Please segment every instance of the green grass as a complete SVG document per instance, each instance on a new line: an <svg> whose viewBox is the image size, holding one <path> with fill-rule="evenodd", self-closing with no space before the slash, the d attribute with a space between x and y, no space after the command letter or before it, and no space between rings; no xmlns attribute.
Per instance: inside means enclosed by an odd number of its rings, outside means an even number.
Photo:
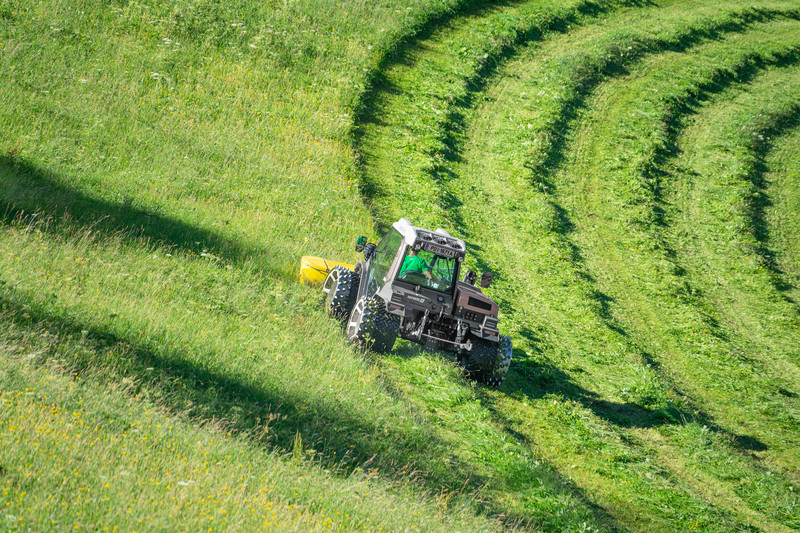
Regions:
<svg viewBox="0 0 800 533"><path fill-rule="evenodd" d="M767 226L766 231L769 236L768 247L773 253L773 267L777 272L781 290L797 304L799 295L797 291L800 268L798 261L797 226L795 181L792 177L797 175L798 155L796 114L785 119L792 126L786 133L765 139L766 143L758 145L767 149L756 154L756 176L762 180L761 187L767 187L772 204L764 207L762 212Z"/></svg>
<svg viewBox="0 0 800 533"><path fill-rule="evenodd" d="M562 39L557 36L520 54L497 74L497 90L489 89L485 98L477 97L477 111L462 107L468 125L463 143L440 140L429 165L442 165L435 157L451 154L452 163L445 162L437 198L450 208L444 216L461 224L480 259L501 273L502 286L495 291L514 313L503 320L507 327L516 327L517 369L526 378L509 385L507 390L526 390L535 397L554 390L566 396L579 417L594 415L625 426L660 427L694 416L707 423L713 418L702 411L672 372L665 373L658 357L640 340L632 340L624 323L615 316L615 299L597 284L598 274L589 268L583 249L574 243L575 224L561 203L561 179L543 174L543 161L556 164L568 140L552 134L582 115L581 107L592 107L586 96L601 79L625 73L627 65L664 50L676 52L698 48L718 60L718 50L724 49L736 66L736 45L726 40L715 46L714 41L729 35L748 59L755 43L779 23L796 30L796 12L789 10L736 11L735 6L707 6L692 20L680 7L670 3L666 8L654 7L645 14L635 10L608 15L613 22L576 30ZM639 506L648 506L649 521L669 508L680 508L688 527L696 523L688 510L694 508L695 518L709 514L705 506L692 501L694 495L710 498L675 467L641 477L641 463L650 463L658 452L652 431L622 431L621 439L640 441L641 448L611 476L606 467L601 477L592 471L609 462L601 453L587 454L582 444L571 458L567 452L569 437L555 438L551 435L587 435L591 432L574 424L553 432L554 421L507 400L494 410L539 446L549 445L552 456L544 456L565 468L582 468L583 482L606 508L615 508L615 518L634 521ZM576 133L575 138L618 142L628 138L626 158L632 153L652 154L653 132L668 131L671 108L665 108L664 124L643 122L658 115L651 99L640 104L643 120L623 133ZM420 101L431 89L420 90L419 80L410 74L393 81L388 92L398 111L389 110L384 116L408 116L411 102ZM627 208L628 223L642 224L654 219L652 204L626 200L604 205L605 218L619 221L619 204ZM709 499L752 526L765 518L741 510L735 483L728 483L721 496ZM703 72L689 71L695 76L683 82L674 72L664 76L664 103L694 84L704 87ZM404 200L391 207L391 218L411 206L422 210L428 189L415 190L402 188L395 194ZM758 446L758 440L717 427L728 447L719 444L722 453L737 454L736 448ZM630 19L656 19L664 25L638 34L630 28ZM384 155L385 164L406 174L414 169L394 155ZM381 122L375 129L377 142L399 129L391 122ZM447 117L447 71L441 73L439 100ZM616 243L622 249L639 247L613 234L593 242ZM617 484L620 475L635 486L627 498L613 497L622 491ZM724 63L709 76L709 84L727 76ZM793 511L771 513L781 521L793 525ZM664 480L675 488L665 493L650 479ZM625 185L627 195L642 190L638 180ZM579 161L596 167L600 158L583 156ZM776 437L778 454L793 448ZM419 50L438 52L443 46L426 45ZM649 91L639 89L627 91L630 96L646 95ZM602 168L596 171L582 170L573 172L604 176ZM756 490L750 504L762 511ZM618 273L623 262L600 271ZM644 65L641 72L670 72ZM519 357L527 353L536 354L528 364ZM656 258L655 265L669 265L669 258ZM392 180L386 180L382 193L392 189ZM758 466L749 472L755 478L761 476ZM648 90L660 91L648 78ZM442 128L460 128L456 120ZM396 69L416 72L401 63ZM434 75L426 70L425 78L428 84ZM373 176L393 175L384 169ZM443 223L431 212L434 225ZM624 473L628 461L636 466ZM664 524L675 518L664 515ZM529 422L544 419L538 426Z"/></svg>
<svg viewBox="0 0 800 533"><path fill-rule="evenodd" d="M791 530L799 527L797 322L798 317L797 93L800 16L795 2L478 1L217 3L204 0L117 3L0 0L0 332L0 522L5 529L174 530L498 530ZM299 256L309 254L354 261L353 236L374 235L400 215L422 225L447 228L470 242L469 266L497 272L491 293L501 304L501 330L513 336L515 355L507 382L497 391L470 383L452 361L403 342L383 358L353 349L321 309L318 289L297 284Z"/></svg>

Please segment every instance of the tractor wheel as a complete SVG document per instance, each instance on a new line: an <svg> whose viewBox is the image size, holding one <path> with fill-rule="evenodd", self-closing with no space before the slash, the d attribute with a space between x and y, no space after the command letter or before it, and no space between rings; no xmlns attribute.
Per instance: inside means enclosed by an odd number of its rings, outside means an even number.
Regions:
<svg viewBox="0 0 800 533"><path fill-rule="evenodd" d="M330 272L324 281L322 290L325 295L325 307L329 314L343 322L349 315L354 305L360 279L360 275L346 268L339 266L335 266Z"/></svg>
<svg viewBox="0 0 800 533"><path fill-rule="evenodd" d="M493 387L499 387L504 380L509 368L513 350L510 337L502 335L497 343L478 339L474 340L474 346L472 351L466 354L464 361L464 366L470 378L474 379L480 383Z"/></svg>
<svg viewBox="0 0 800 533"><path fill-rule="evenodd" d="M363 297L356 302L350 315L347 326L347 337L353 343L372 350L378 353L386 353L391 349L396 339L399 327L398 320L387 312L384 301L379 297L375 296L369 298Z"/></svg>

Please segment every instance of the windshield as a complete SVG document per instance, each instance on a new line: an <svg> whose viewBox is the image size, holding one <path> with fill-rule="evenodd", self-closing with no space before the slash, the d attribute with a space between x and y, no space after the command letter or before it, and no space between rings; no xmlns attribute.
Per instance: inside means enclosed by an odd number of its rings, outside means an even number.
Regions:
<svg viewBox="0 0 800 533"><path fill-rule="evenodd" d="M408 246L397 279L409 283L433 289L443 293L451 293L457 273L457 262L455 258L444 257L425 250L415 251Z"/></svg>

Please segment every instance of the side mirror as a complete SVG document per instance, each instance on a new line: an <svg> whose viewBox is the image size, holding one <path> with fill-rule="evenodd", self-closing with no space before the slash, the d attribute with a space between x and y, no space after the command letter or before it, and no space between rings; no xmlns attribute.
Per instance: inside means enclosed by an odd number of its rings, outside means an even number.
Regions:
<svg viewBox="0 0 800 533"><path fill-rule="evenodd" d="M471 285L475 285L477 279L477 275L474 271L468 270L464 276L463 281L468 284Z"/></svg>
<svg viewBox="0 0 800 533"><path fill-rule="evenodd" d="M484 271L482 274L481 278L480 285L482 288L487 288L489 287L491 283L493 278L493 274L492 273L488 271Z"/></svg>
<svg viewBox="0 0 800 533"><path fill-rule="evenodd" d="M367 243L368 241L366 236L361 235L357 238L355 247L355 251L359 252L363 251L364 247Z"/></svg>

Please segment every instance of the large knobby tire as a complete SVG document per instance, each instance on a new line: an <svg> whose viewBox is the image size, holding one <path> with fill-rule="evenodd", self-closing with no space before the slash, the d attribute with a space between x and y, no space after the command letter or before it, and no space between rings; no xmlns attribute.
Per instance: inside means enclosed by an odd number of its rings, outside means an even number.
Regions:
<svg viewBox="0 0 800 533"><path fill-rule="evenodd" d="M374 296L369 298L361 297L355 304L348 320L347 327L347 336L352 343L379 353L385 353L391 350L397 336L399 325L398 319L387 312L384 301L380 297Z"/></svg>
<svg viewBox="0 0 800 533"><path fill-rule="evenodd" d="M473 340L473 350L467 354L464 360L465 369L470 378L474 379L478 382L491 387L499 387L505 379L509 368L513 350L510 337L502 335L497 343L479 339Z"/></svg>
<svg viewBox="0 0 800 533"><path fill-rule="evenodd" d="M330 272L324 281L322 290L325 295L325 307L329 314L334 317L343 322L347 319L351 312L355 302L360 279L360 275L344 267L336 266Z"/></svg>

